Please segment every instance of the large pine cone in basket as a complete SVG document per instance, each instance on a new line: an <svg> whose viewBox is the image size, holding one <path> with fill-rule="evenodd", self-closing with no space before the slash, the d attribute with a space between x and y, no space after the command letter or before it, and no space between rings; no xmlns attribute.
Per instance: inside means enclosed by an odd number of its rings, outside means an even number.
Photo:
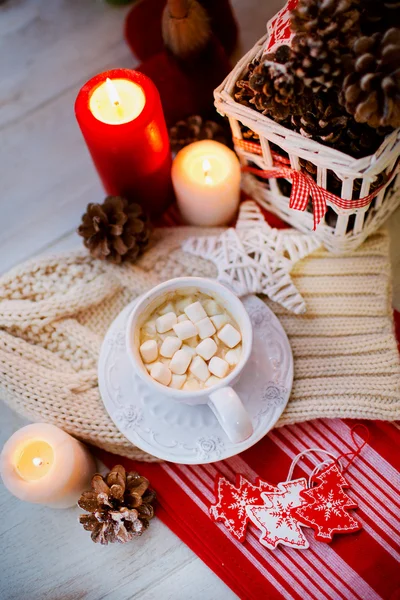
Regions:
<svg viewBox="0 0 400 600"><path fill-rule="evenodd" d="M399 73L400 53L400 2L393 0L299 0L297 7L291 12L291 27L296 34L292 41L292 72L303 80L304 84L315 92L331 89L342 91L342 101L348 111L359 123L367 123L372 127L378 128L383 126L398 127L400 123L400 77Z"/></svg>
<svg viewBox="0 0 400 600"><path fill-rule="evenodd" d="M258 110L279 120L285 119L295 110L296 98L299 98L303 90L303 86L300 80L293 75L288 69L286 65L268 60L264 60L261 64L256 67L250 77L249 84L254 93L254 97L250 101Z"/></svg>
<svg viewBox="0 0 400 600"><path fill-rule="evenodd" d="M287 46L281 46L275 53L271 53L265 56L262 61L256 60L249 64L245 77L237 82L235 96L236 101L251 107L279 122L285 121L292 114L298 114L301 110L301 100L304 86L300 79L293 75L290 65L291 49Z"/></svg>
<svg viewBox="0 0 400 600"><path fill-rule="evenodd" d="M376 32L385 32L389 29L395 27L400 27L400 4L399 0L363 0L360 6L362 8L360 25L362 34L365 35L370 35Z"/></svg>
<svg viewBox="0 0 400 600"><path fill-rule="evenodd" d="M400 42L393 29L385 34L375 33L369 37L362 35L363 28L383 27L386 21L377 17L376 0L308 0L299 0L297 8L292 11L291 19L292 27L297 33L292 41L292 47L284 46L249 65L247 74L237 82L235 98L238 102L254 108L284 126L293 129L304 136L358 158L373 154L379 147L385 136L392 128L400 125L399 71L400 55ZM394 1L388 0L382 11L391 11L397 14ZM256 136L246 133L245 137L257 141Z"/></svg>
<svg viewBox="0 0 400 600"><path fill-rule="evenodd" d="M358 34L360 17L359 2L352 0L300 0L299 5L291 12L291 28L296 34L292 42L293 57L292 62L293 73L304 81L304 84L315 92L335 87L339 89L345 73L350 70L352 62L350 50Z"/></svg>
<svg viewBox="0 0 400 600"><path fill-rule="evenodd" d="M388 130L382 128L378 130L371 128L367 123L357 123L344 107L339 104L336 91L332 90L315 94L296 77L290 79L288 75L281 72L276 76L271 67L270 61L261 62L255 61L249 65L247 76L238 81L235 99L241 103L256 109L282 125L296 131L306 137L339 150L356 158L360 158L374 153L382 142ZM243 137L257 142L259 137L250 131L244 131ZM272 68L277 66L272 62Z"/></svg>
<svg viewBox="0 0 400 600"><path fill-rule="evenodd" d="M242 79L239 79L236 83L236 88L234 93L234 97L237 102L245 106L252 108L251 100L254 98L255 93L251 87L250 88L249 80L254 70L261 62L255 58L251 63L248 64L247 70Z"/></svg>
<svg viewBox="0 0 400 600"><path fill-rule="evenodd" d="M292 115L291 120L292 127L302 135L349 154L356 158L360 158L374 153L384 138L385 132L379 132L365 124L357 123L337 102L333 92L320 93L309 100L307 108L301 115Z"/></svg>
<svg viewBox="0 0 400 600"><path fill-rule="evenodd" d="M390 126L395 128L400 126L400 29L391 28L384 35L376 33L369 37L365 36L358 39L354 45L355 63L355 71L346 76L343 83L342 100L348 112L354 115L355 120L361 123L367 123L372 127Z"/></svg>

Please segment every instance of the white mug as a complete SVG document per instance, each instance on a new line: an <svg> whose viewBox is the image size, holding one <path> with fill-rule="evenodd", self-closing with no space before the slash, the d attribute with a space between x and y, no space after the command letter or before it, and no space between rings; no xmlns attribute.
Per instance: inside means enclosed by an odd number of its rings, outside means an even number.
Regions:
<svg viewBox="0 0 400 600"><path fill-rule="evenodd" d="M252 345L252 326L246 310L239 298L227 288L216 281L203 278L191 277L183 277L167 281L155 287L145 294L134 307L128 321L126 336L126 345L131 362L135 371L147 385L159 392L177 401L191 405L208 404L214 413L225 432L232 442L239 443L251 436L253 432L252 422L238 395L231 387L238 379L250 356ZM144 366L139 352L140 342L139 336L141 327L155 309L164 302L167 294L176 291L188 294L199 291L212 297L233 317L240 329L242 340L242 351L240 361L230 373L218 383L210 387L196 391L177 390L163 385L152 379Z"/></svg>

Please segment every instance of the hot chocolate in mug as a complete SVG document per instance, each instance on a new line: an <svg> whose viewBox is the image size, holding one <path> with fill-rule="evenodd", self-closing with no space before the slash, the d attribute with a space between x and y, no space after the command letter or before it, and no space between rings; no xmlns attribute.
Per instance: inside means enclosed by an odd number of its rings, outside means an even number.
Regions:
<svg viewBox="0 0 400 600"><path fill-rule="evenodd" d="M126 344L131 363L136 373L148 386L170 398L190 405L207 404L213 412L227 435L232 442L238 443L243 441L252 435L253 431L251 420L241 400L232 387L239 378L250 356L253 336L251 321L244 306L238 297L227 288L216 281L204 278L188 277L183 277L167 281L153 288L142 296L133 309L128 321L126 335ZM183 389L175 389L162 384L151 377L142 360L140 352L140 330L153 312L175 293L179 296L191 295L200 292L212 298L234 320L240 331L242 348L238 364L224 377L209 387L194 391L190 391Z"/></svg>

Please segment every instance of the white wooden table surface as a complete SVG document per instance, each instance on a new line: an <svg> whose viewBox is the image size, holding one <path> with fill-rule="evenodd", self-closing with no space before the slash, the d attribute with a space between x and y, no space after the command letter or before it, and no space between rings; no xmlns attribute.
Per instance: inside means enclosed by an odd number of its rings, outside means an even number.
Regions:
<svg viewBox="0 0 400 600"><path fill-rule="evenodd" d="M134 67L136 62L123 40L122 31L124 17L129 8L112 7L98 0L9 0L0 5L0 272L43 251L69 249L80 243L75 231L87 202L101 200L104 195L75 121L73 107L76 94L84 82L98 72L114 67ZM236 596L186 546L157 519L153 521L148 535L131 544L102 547L92 543L88 534L77 523L78 509L59 511L19 502L0 485L0 600L71 600L130 599L227 600ZM249 49L264 32L265 22L282 4L284 0L232 0L240 24L243 51ZM0 403L0 445L25 422ZM393 235L394 303L400 309L400 241ZM391 220L391 230L399 232L400 212Z"/></svg>

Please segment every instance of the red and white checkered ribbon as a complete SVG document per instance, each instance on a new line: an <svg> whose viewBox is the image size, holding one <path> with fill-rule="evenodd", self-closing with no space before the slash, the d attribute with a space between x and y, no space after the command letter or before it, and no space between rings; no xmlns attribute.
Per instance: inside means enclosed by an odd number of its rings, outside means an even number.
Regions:
<svg viewBox="0 0 400 600"><path fill-rule="evenodd" d="M397 161L386 182L377 188L371 193L363 198L355 199L344 199L332 193L316 184L312 177L308 174L283 165L277 166L264 170L246 166L242 168L242 171L251 173L259 177L266 179L283 177L291 180L292 184L289 207L296 210L305 211L310 197L312 201L314 221L314 231L326 213L328 201L339 208L351 210L368 206L371 202L390 182L398 171L399 161ZM235 140L235 145L239 141L241 147L248 151L258 154L263 154L259 145L245 140ZM275 161L287 164L290 162L287 159L273 152L272 155Z"/></svg>

